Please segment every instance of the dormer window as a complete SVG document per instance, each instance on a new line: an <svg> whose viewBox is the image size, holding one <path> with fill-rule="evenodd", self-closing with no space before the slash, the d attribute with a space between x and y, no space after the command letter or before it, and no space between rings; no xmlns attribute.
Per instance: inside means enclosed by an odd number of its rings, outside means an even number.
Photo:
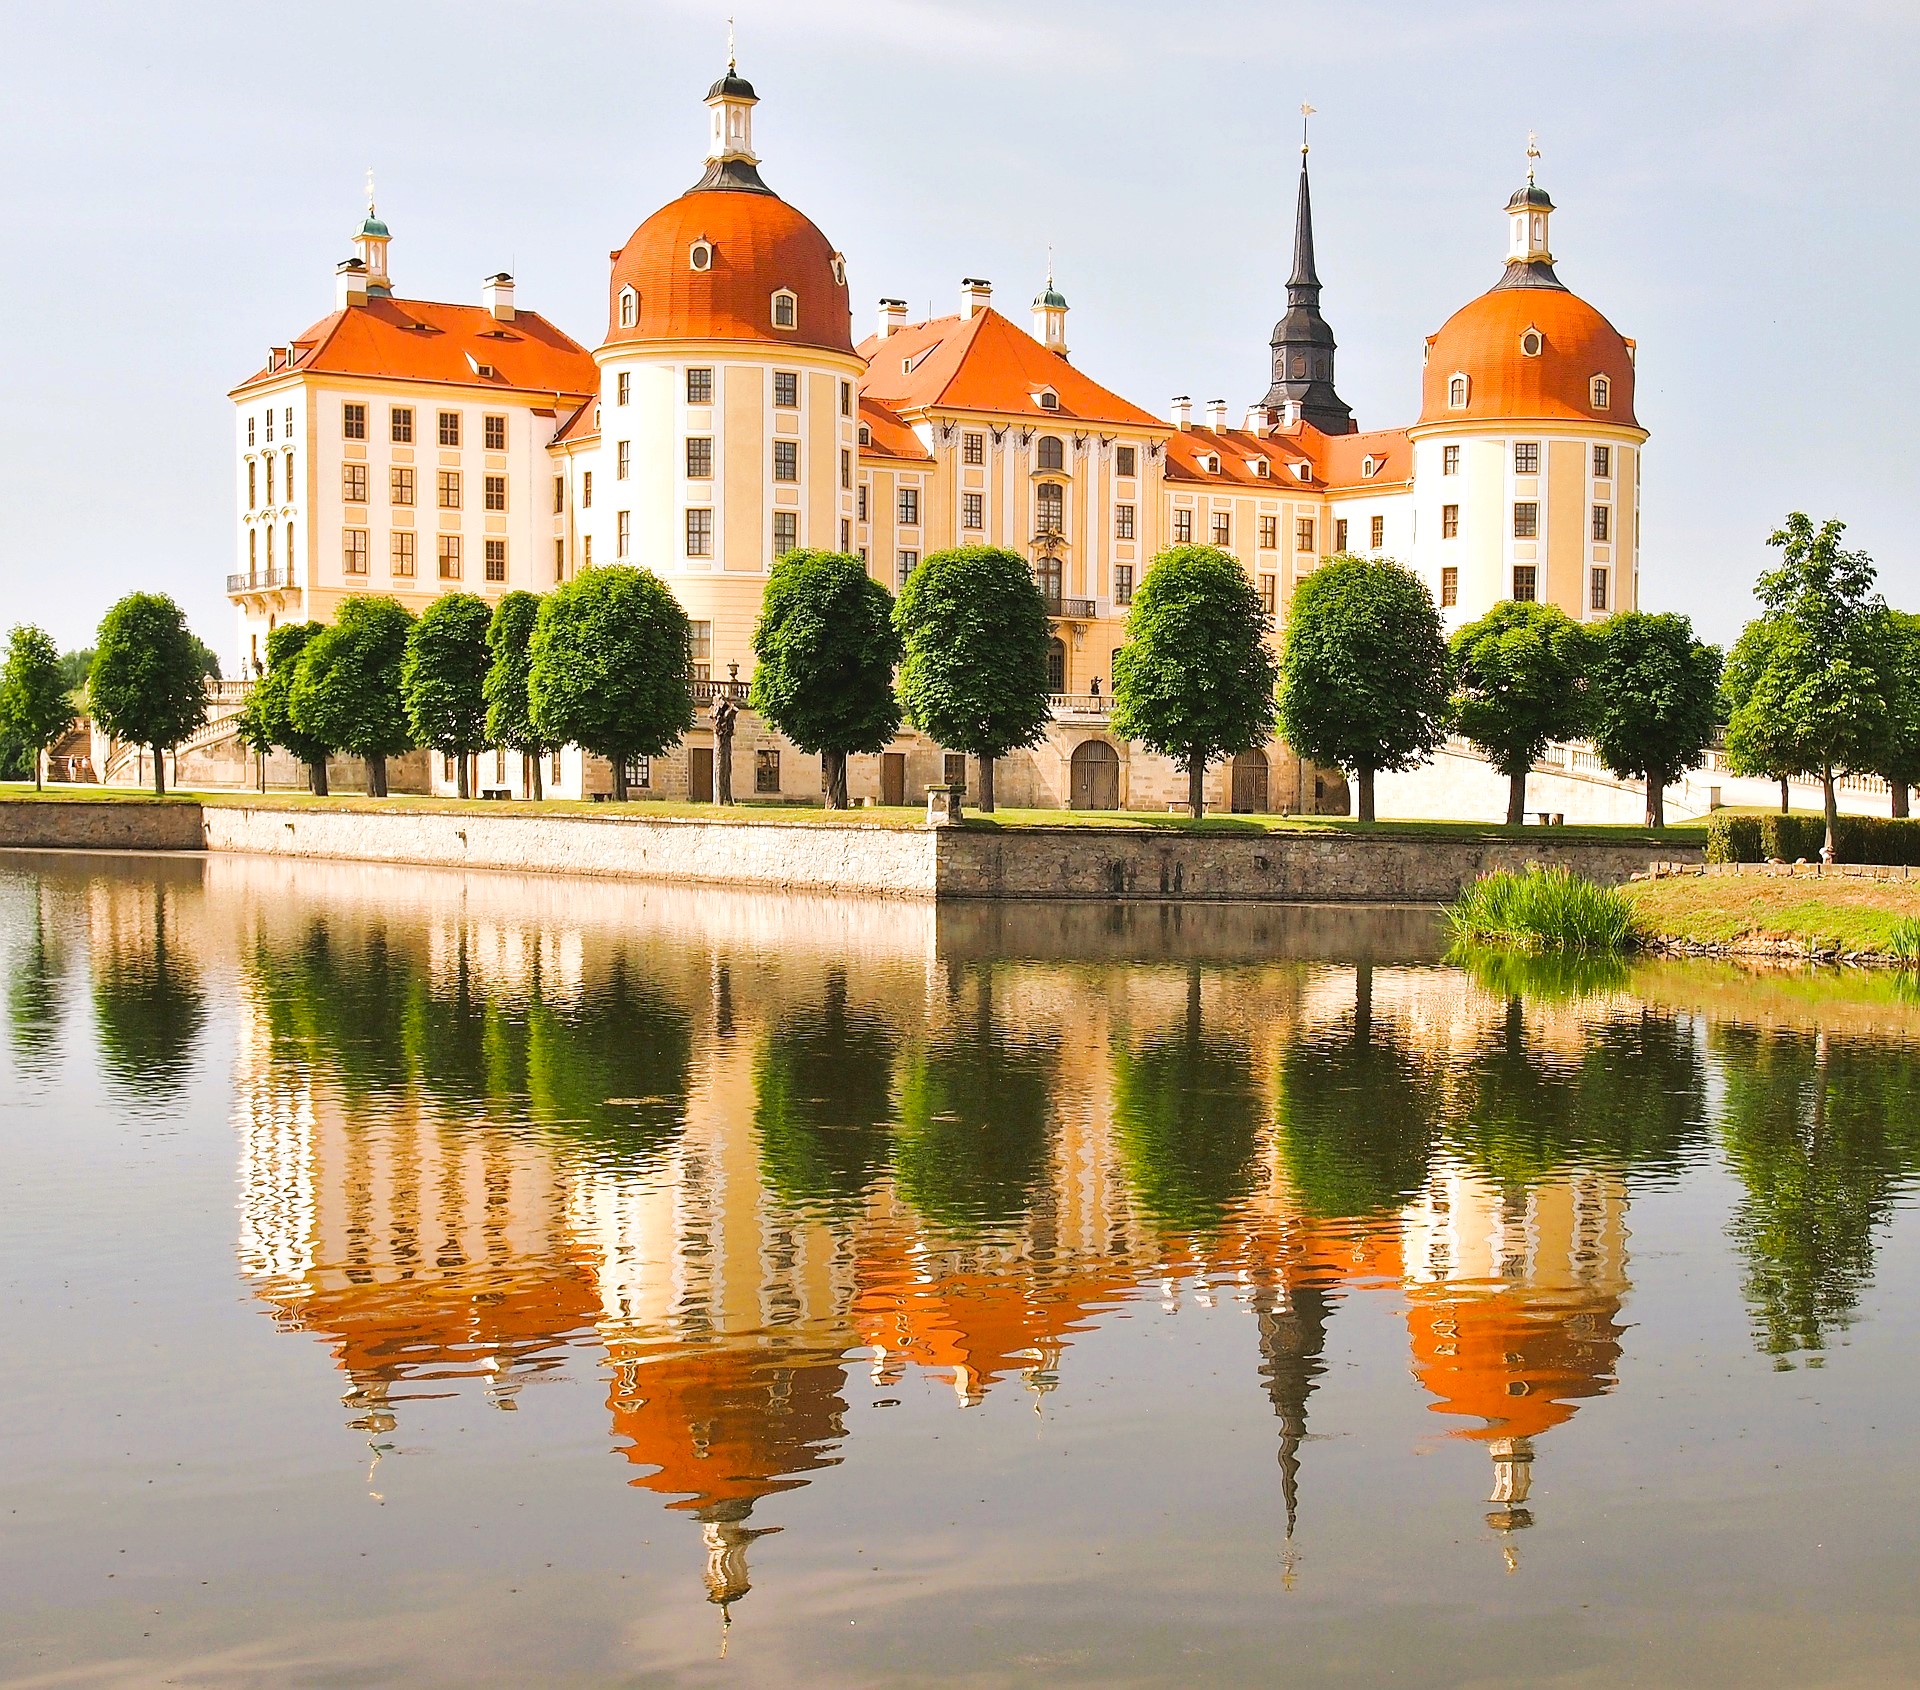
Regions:
<svg viewBox="0 0 1920 1690"><path fill-rule="evenodd" d="M1221 461L1217 454L1203 454L1200 461L1203 469L1210 474L1220 474Z"/></svg>
<svg viewBox="0 0 1920 1690"><path fill-rule="evenodd" d="M1594 410L1606 410L1610 408L1610 379L1604 375L1594 375L1591 380L1591 405Z"/></svg>
<svg viewBox="0 0 1920 1690"><path fill-rule="evenodd" d="M1049 410L1057 410L1059 406L1059 398L1057 392L1049 387L1037 390L1034 396L1038 407Z"/></svg>
<svg viewBox="0 0 1920 1690"><path fill-rule="evenodd" d="M1520 344L1523 355L1529 358L1536 358L1541 356L1544 346L1544 337L1536 327L1530 326L1522 334Z"/></svg>
<svg viewBox="0 0 1920 1690"><path fill-rule="evenodd" d="M1463 373L1456 373L1449 379L1448 394L1448 404L1450 409L1463 410L1467 407L1469 398L1469 378Z"/></svg>
<svg viewBox="0 0 1920 1690"><path fill-rule="evenodd" d="M831 257L830 262L831 273L836 286L844 286L846 282L846 266L844 256L836 251Z"/></svg>
<svg viewBox="0 0 1920 1690"><path fill-rule="evenodd" d="M1309 463L1302 461L1294 464L1293 468L1297 479L1305 483L1310 477L1311 470Z"/></svg>
<svg viewBox="0 0 1920 1690"><path fill-rule="evenodd" d="M797 327L797 296L791 289L780 289L772 295L772 322L775 329L792 330Z"/></svg>
<svg viewBox="0 0 1920 1690"><path fill-rule="evenodd" d="M1271 472L1270 463L1264 458L1257 458L1249 461L1252 473L1258 478L1268 478Z"/></svg>
<svg viewBox="0 0 1920 1690"><path fill-rule="evenodd" d="M1375 476L1380 466L1379 460L1370 454L1363 458L1362 473L1364 478L1371 478Z"/></svg>
<svg viewBox="0 0 1920 1690"><path fill-rule="evenodd" d="M635 289L630 286L622 289L618 299L618 325L623 328L634 328L637 324L639 305L639 296Z"/></svg>
<svg viewBox="0 0 1920 1690"><path fill-rule="evenodd" d="M858 435L859 443L863 448L871 445L871 431L869 426L864 424L859 427Z"/></svg>
<svg viewBox="0 0 1920 1690"><path fill-rule="evenodd" d="M695 241L689 249L689 267L696 272L706 272L711 269L714 255L714 247L704 237Z"/></svg>

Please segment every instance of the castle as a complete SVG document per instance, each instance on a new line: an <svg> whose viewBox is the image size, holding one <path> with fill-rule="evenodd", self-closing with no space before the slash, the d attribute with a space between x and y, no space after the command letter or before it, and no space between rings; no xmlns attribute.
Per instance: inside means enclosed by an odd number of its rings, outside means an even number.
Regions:
<svg viewBox="0 0 1920 1690"><path fill-rule="evenodd" d="M703 701L754 666L749 643L771 561L797 546L856 552L891 590L930 552L966 543L1005 546L1029 558L1049 607L1055 720L1043 744L1002 766L1003 802L1085 808L1152 807L1185 791L1171 764L1106 732L1108 682L1134 589L1157 551L1191 540L1233 552L1282 626L1296 585L1327 556L1346 551L1399 558L1423 578L1451 629L1506 598L1547 600L1584 619L1637 607L1641 429L1634 411L1634 346L1555 274L1549 195L1530 178L1508 203L1509 243L1500 279L1426 340L1421 415L1410 428L1359 431L1336 386L1336 342L1321 308L1304 142L1287 304L1270 340L1270 384L1234 421L1224 400L1175 399L1162 419L1101 385L1071 361L1067 301L1048 275L1025 330L995 307L988 281L964 279L957 313L918 322L887 297L867 338L854 342L846 262L823 232L766 184L751 137L756 91L732 66L706 93L711 128L704 174L611 253L606 330L592 351L519 303L510 274L487 278L479 305L422 302L396 292L386 226L371 204L337 273L335 308L236 387L236 562L228 584L248 674L279 620L330 619L345 596L387 592L416 610L444 591L546 590L596 563L635 562L666 579L692 619L696 684ZM1339 775L1303 764L1278 741L1210 773L1210 802L1245 810L1334 808L1345 802ZM894 749L850 763L852 793L902 802L926 783L966 777L964 761L904 730ZM817 797L820 766L748 714L735 755L760 796ZM641 794L711 796L712 736L702 725L673 756L630 771ZM572 750L556 758L546 788L566 796L605 788L611 771ZM522 760L486 753L479 784L524 791Z"/></svg>

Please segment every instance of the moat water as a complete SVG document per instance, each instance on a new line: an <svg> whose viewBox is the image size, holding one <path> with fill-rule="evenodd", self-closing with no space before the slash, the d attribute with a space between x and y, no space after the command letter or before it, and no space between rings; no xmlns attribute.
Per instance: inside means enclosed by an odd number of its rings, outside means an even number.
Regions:
<svg viewBox="0 0 1920 1690"><path fill-rule="evenodd" d="M1717 966L1453 967L1431 911L919 907L314 863L0 854L0 1215L0 1683L43 1685L1620 1685L1889 1684L1919 1680L1920 995L1896 976L1755 975Z"/></svg>

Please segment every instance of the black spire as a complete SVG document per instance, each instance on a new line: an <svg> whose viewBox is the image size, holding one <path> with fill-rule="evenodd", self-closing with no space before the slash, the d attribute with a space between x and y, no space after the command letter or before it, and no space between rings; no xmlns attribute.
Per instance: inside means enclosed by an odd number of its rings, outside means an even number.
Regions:
<svg viewBox="0 0 1920 1690"><path fill-rule="evenodd" d="M1303 144L1297 202L1293 268L1287 287L1287 312L1274 329L1270 343L1272 351L1272 384L1262 403L1271 412L1292 404L1304 420L1329 435L1353 431L1352 410L1340 399L1333 385L1336 341L1320 310L1321 286L1315 264L1306 150Z"/></svg>

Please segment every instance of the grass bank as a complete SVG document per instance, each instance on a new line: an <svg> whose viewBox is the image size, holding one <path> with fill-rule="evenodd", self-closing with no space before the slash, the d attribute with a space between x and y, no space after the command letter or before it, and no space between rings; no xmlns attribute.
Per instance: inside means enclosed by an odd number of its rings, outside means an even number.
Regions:
<svg viewBox="0 0 1920 1690"><path fill-rule="evenodd" d="M1633 884L1621 890L1635 910L1652 946L1674 951L1734 955L1843 958L1915 964L1920 961L1920 890L1912 883L1835 879L1807 880L1745 876L1678 876Z"/></svg>

